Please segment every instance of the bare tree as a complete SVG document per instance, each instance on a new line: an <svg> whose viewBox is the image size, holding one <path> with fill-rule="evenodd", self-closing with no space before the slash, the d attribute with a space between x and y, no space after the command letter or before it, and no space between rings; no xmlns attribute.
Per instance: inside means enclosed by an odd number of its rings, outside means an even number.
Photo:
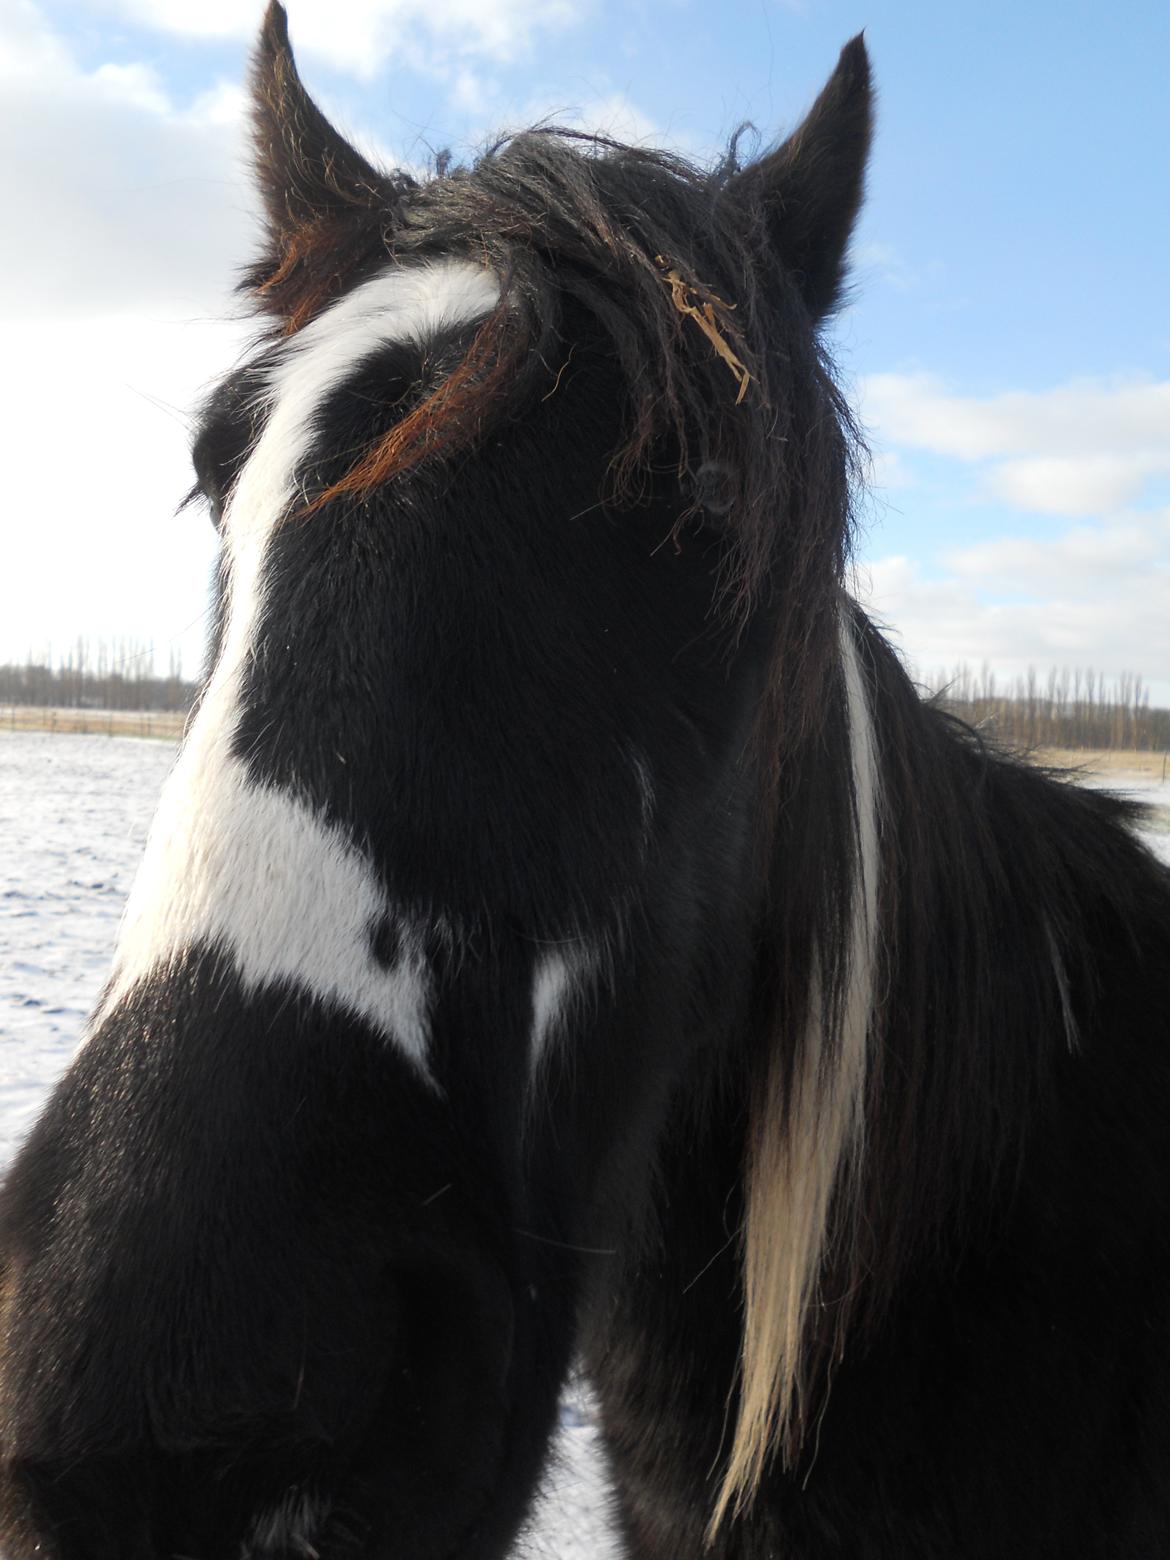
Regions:
<svg viewBox="0 0 1170 1560"><path fill-rule="evenodd" d="M1111 682L1092 667L1050 668L1043 684L1034 666L1011 684L1000 686L986 662L977 674L964 664L928 679L928 691L938 703L1006 745L1027 750L1043 747L1164 751L1170 748L1170 710L1150 708L1149 689L1140 675L1125 671Z"/></svg>

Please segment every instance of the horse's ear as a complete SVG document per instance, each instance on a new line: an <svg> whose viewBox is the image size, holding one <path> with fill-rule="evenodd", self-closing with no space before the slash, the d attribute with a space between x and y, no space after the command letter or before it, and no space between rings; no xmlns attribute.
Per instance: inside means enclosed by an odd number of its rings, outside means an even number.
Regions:
<svg viewBox="0 0 1170 1560"><path fill-rule="evenodd" d="M862 200L872 125L872 93L869 61L862 34L843 48L836 68L803 123L780 147L737 175L731 183L738 193L763 210L771 239L787 268L793 273L812 315L819 321L841 302L847 244Z"/></svg>
<svg viewBox="0 0 1170 1560"><path fill-rule="evenodd" d="M295 327L340 288L342 273L351 270L358 250L369 250L372 235L389 244L400 214L402 195L411 182L403 176L380 173L331 125L307 93L297 71L289 39L286 12L278 0L270 0L252 66L252 114L256 176L262 198L268 244L266 254L245 279L263 303Z"/></svg>

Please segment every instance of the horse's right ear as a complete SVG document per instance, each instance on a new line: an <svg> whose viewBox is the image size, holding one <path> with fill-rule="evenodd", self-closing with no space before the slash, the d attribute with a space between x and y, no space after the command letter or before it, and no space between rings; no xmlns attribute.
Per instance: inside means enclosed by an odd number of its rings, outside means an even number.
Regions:
<svg viewBox="0 0 1170 1560"><path fill-rule="evenodd" d="M771 244L795 279L814 319L820 321L839 305L845 276L845 254L862 198L872 129L873 99L869 61L862 34L844 47L836 68L805 119L780 147L733 177L731 189L763 215Z"/></svg>
<svg viewBox="0 0 1170 1560"><path fill-rule="evenodd" d="M298 328L343 287L346 277L372 248L389 246L400 216L402 198L411 181L404 176L380 173L331 125L307 93L297 71L289 39L286 12L278 0L270 0L255 54L251 81L255 173L262 198L267 240L266 253L244 279L262 306L282 317L290 330Z"/></svg>

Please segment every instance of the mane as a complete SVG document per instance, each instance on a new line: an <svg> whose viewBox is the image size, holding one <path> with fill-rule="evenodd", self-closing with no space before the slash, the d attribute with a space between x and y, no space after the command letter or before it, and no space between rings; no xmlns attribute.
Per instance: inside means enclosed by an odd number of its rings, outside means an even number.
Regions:
<svg viewBox="0 0 1170 1560"><path fill-rule="evenodd" d="M542 127L502 140L475 163L418 184L397 175L392 210L350 226L343 256L334 234L304 228L255 267L245 281L258 305L297 328L379 267L455 255L476 259L501 279L500 305L478 330L459 365L304 506L309 514L335 497L366 498L429 454L473 447L496 425L556 391L570 359L565 314L585 315L622 375L629 410L621 444L611 452L612 502L639 505L665 470L697 489L715 472L728 545L717 599L734 637L757 610L766 613L771 634L770 667L749 761L760 775L760 983L764 994L745 1166L743 1357L732 1409L735 1425L712 1528L749 1502L775 1452L792 1462L805 1440L818 1372L848 1326L849 1306L836 1307L833 1340L815 1325L824 1269L854 1269L847 1209L861 1159L878 896L876 763L852 615L842 584L851 543L851 496L860 443L817 326L767 233L765 212L734 186L735 146L715 170L704 170L674 155Z"/></svg>

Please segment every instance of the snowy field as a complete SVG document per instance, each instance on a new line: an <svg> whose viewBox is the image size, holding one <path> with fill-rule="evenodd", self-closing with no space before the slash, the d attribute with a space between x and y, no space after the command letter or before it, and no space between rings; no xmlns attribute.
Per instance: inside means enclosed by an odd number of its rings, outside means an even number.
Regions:
<svg viewBox="0 0 1170 1560"><path fill-rule="evenodd" d="M8 1161L31 1124L49 1087L71 1056L108 970L120 915L160 787L175 755L171 744L106 737L0 732L0 1169ZM516 1554L528 1560L616 1560L620 1550L605 1517L606 1487L595 1433L575 1403L570 1403L542 1502ZM1108 777L1110 789L1136 793L1160 808L1148 842L1170 863L1170 788L1119 774Z"/></svg>

